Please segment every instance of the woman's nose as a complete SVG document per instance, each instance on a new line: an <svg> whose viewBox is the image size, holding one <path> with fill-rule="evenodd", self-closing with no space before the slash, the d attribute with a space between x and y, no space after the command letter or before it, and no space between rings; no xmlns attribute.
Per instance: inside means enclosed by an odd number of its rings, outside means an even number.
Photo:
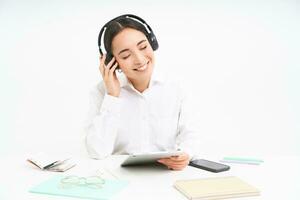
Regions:
<svg viewBox="0 0 300 200"><path fill-rule="evenodd" d="M145 58L143 54L139 53L135 53L134 56L134 64L137 65L144 64L145 62Z"/></svg>

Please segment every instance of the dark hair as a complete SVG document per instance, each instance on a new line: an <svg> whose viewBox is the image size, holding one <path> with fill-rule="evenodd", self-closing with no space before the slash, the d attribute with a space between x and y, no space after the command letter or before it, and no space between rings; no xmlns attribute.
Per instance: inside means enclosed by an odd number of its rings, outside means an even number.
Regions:
<svg viewBox="0 0 300 200"><path fill-rule="evenodd" d="M113 54L112 53L112 41L115 36L119 33L126 28L131 28L137 30L141 32L146 36L147 36L147 32L148 33L145 27L139 22L133 19L127 18L123 18L112 21L108 24L104 34L104 45L106 52Z"/></svg>

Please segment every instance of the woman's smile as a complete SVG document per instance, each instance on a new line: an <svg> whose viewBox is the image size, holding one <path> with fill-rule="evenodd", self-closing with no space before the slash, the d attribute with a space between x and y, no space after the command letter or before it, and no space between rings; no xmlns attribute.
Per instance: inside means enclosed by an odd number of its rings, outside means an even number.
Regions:
<svg viewBox="0 0 300 200"><path fill-rule="evenodd" d="M148 62L141 66L133 70L137 71L142 72L147 70L148 68L149 60Z"/></svg>

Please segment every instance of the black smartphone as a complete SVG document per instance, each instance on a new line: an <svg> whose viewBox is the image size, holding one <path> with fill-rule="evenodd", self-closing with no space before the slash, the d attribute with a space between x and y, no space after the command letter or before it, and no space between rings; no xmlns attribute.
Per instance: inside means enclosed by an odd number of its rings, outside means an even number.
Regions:
<svg viewBox="0 0 300 200"><path fill-rule="evenodd" d="M113 57L114 56L110 53L108 53L106 55L105 62L104 62L106 66L109 62L110 62ZM119 67L118 65L116 69L119 69ZM115 61L112 66L117 62Z"/></svg>
<svg viewBox="0 0 300 200"><path fill-rule="evenodd" d="M217 173L218 172L226 171L230 169L230 166L223 164L207 160L203 159L198 159L196 160L190 161L189 165L194 167L209 171Z"/></svg>

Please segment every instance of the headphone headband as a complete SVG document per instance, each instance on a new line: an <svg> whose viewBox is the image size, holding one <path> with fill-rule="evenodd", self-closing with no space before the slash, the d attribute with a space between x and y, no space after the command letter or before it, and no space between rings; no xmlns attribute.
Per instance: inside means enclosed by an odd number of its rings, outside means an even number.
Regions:
<svg viewBox="0 0 300 200"><path fill-rule="evenodd" d="M102 57L103 53L101 49L101 42L103 33L106 29L109 24L113 21L124 18L130 18L136 21L137 21L143 25L144 25L145 28L147 32L147 35L146 35L153 50L159 49L158 48L158 43L156 38L150 26L141 18L135 15L131 14L126 14L116 17L109 21L102 27L98 36L98 45L99 51Z"/></svg>

